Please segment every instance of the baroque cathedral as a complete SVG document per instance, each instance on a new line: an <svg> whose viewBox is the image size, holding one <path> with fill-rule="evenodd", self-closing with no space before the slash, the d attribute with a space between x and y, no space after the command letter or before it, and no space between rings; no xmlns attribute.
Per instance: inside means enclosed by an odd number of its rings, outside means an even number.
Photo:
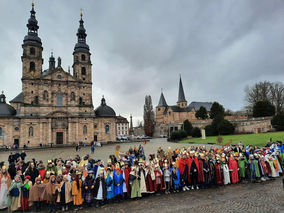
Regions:
<svg viewBox="0 0 284 213"><path fill-rule="evenodd" d="M22 61L22 92L10 101L10 105L6 103L6 98L3 92L0 96L0 145L12 146L14 144L21 147L25 144L29 146L39 146L39 144L72 144L80 142L84 142L89 143L93 141L107 142L116 140L116 114L114 110L107 105L104 96L101 100L101 104L94 110L92 99L92 68L90 48L86 42L87 36L82 15L79 21L79 27L76 35L78 39L73 52L73 74L70 73L70 68L66 73L61 66L61 58L58 58L57 65L52 53L49 59L49 64L48 69L43 70L43 61L42 54L43 48L41 40L38 34L39 25L35 15L34 5L33 4L27 26L28 32L24 38L22 46L23 52L21 59Z"/></svg>

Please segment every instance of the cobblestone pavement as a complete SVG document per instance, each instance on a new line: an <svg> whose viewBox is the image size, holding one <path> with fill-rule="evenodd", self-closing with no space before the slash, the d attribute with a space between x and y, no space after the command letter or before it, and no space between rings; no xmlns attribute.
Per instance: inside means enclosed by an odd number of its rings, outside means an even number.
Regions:
<svg viewBox="0 0 284 213"><path fill-rule="evenodd" d="M196 213L235 213L233 212L240 213L244 212L249 213L284 213L284 191L282 185L282 178L281 178L263 183L247 184L239 184L222 187L193 191L182 192L174 194L156 196L156 195L138 200L132 201L125 201L121 203L109 204L96 209L86 209L79 212L93 212L104 213L113 212L118 213L141 212L154 213L156 212L169 213L173 212L178 213L187 213L191 212Z"/></svg>
<svg viewBox="0 0 284 213"><path fill-rule="evenodd" d="M117 144L109 145L110 144L100 147L96 147L94 154L91 154L90 146L86 147L82 147L80 152L75 152L75 147L55 148L36 149L32 150L26 150L27 156L26 161L30 160L33 158L42 160L46 163L50 159L61 157L65 159L69 156L73 157L78 153L81 157L89 153L93 158L97 159L101 159L106 162L109 155L113 155L115 152L115 148ZM128 150L130 146L134 147L134 146L138 147L141 143L144 148L146 156L150 154L155 153L159 146L166 150L170 147L173 149L178 148L186 147L190 146L187 144L173 143L167 142L167 140L163 138L156 138L158 139L153 139L145 145L143 143L139 142L123 143L119 144L121 147L120 151L124 152ZM7 161L10 152L0 152L0 161ZM192 146L196 146L196 144L192 144Z"/></svg>
<svg viewBox="0 0 284 213"><path fill-rule="evenodd" d="M239 184L222 187L216 187L209 189L194 191L182 192L175 194L157 196L155 195L138 200L130 201L125 201L121 203L114 203L106 205L97 209L94 208L84 209L79 212L91 212L106 213L110 212L119 213L129 212L133 213L140 212L150 213L159 212L166 213L175 212L179 213L188 212L232 213L234 212L238 213L247 212L251 213L255 212L260 213L276 213L284 212L284 190L282 184L282 178L277 178L276 180L268 181L263 183L247 184ZM27 150L27 160L34 158L46 161L51 158L72 156L76 155L75 148L62 148L58 149L32 150ZM155 139L144 146L146 155L152 153L156 153L156 149L160 146L166 150L169 146L174 149L178 147L189 146L183 144L169 143L164 139ZM101 147L97 147L93 156L93 158L106 160L109 155L114 153L116 145L108 145ZM121 145L121 151L127 151L130 146L138 146L142 143L125 143ZM0 152L0 161L6 161L10 152ZM90 154L90 147L86 147L77 153L82 156L86 154Z"/></svg>

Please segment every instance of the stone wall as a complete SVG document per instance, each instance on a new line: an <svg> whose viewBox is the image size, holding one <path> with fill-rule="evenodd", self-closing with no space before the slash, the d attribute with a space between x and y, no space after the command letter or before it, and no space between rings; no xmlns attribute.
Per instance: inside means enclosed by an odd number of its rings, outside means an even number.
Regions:
<svg viewBox="0 0 284 213"><path fill-rule="evenodd" d="M83 117L51 117L49 118L0 118L0 126L5 136L4 139L4 144L7 146L11 146L15 143L15 139L19 139L19 145L21 148L25 144L30 147L35 146L39 146L40 144L47 145L51 143L56 144L56 138L57 132L63 132L63 144L74 144L80 141L85 142L89 144L95 139L95 135L97 135L97 141L104 142L112 141L116 141L116 118L105 118ZM109 125L109 133L106 132L106 125ZM0 138L0 145L3 145L3 138Z"/></svg>
<svg viewBox="0 0 284 213"><path fill-rule="evenodd" d="M256 133L274 131L273 126L272 128L271 121L272 117L264 117L260 118L251 118L233 119L229 119L229 121L233 123L235 127L235 133ZM156 124L154 136L159 138L159 135L168 135L168 134L171 129L175 129L177 128L178 130L182 128L182 122L178 123L164 123L160 124L160 123ZM191 121L193 127L204 128L206 127L204 126L210 125L212 121L212 119L200 120L194 119L196 120Z"/></svg>

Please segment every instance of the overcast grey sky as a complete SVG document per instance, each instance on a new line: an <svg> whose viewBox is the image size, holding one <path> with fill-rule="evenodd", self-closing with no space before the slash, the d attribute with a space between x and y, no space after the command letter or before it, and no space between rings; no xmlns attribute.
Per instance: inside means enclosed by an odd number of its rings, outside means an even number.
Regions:
<svg viewBox="0 0 284 213"><path fill-rule="evenodd" d="M142 120L144 99L149 93L152 97L154 108L157 104L162 87L166 100L169 105L174 105L177 100L179 73L182 77L185 93L188 102L195 101L218 101L226 108L239 111L244 105L244 88L260 80L284 81L284 0L152 0L81 0L35 0L36 17L39 23L39 34L43 44L44 70L48 65L48 58L53 48L55 57L61 56L62 60L62 66L67 72L67 67L72 65L72 54L76 39L80 11L82 7L87 35L87 42L91 48L93 68L93 99L95 108L99 105L101 96L105 95L106 101L117 113L127 117L132 113L135 119L135 125L137 119ZM0 7L0 89L5 91L8 100L14 98L21 90L21 67L22 41L27 32L26 24L30 14L31 1L25 0L0 0Z"/></svg>

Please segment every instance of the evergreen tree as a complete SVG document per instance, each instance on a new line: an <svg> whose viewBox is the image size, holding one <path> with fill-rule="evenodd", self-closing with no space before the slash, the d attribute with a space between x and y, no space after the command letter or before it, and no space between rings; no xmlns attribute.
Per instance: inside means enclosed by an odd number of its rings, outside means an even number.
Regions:
<svg viewBox="0 0 284 213"><path fill-rule="evenodd" d="M200 110L197 110L195 116L197 117L195 118L206 119L208 118L208 113L205 107L202 106L198 109Z"/></svg>
<svg viewBox="0 0 284 213"><path fill-rule="evenodd" d="M187 135L188 136L192 135L191 134L191 130L192 132L193 127L190 121L189 123L189 120L185 120L183 124L183 128Z"/></svg>
<svg viewBox="0 0 284 213"><path fill-rule="evenodd" d="M267 101L259 101L255 103L253 107L253 117L257 117L274 116L275 114L275 107L271 102Z"/></svg>
<svg viewBox="0 0 284 213"><path fill-rule="evenodd" d="M218 115L224 116L224 111L225 111L223 106L217 102L214 102L211 107L210 112L210 118L213 119Z"/></svg>
<svg viewBox="0 0 284 213"><path fill-rule="evenodd" d="M283 131L284 129L284 114L277 114L279 115L275 115L271 121L272 126L278 131Z"/></svg>

